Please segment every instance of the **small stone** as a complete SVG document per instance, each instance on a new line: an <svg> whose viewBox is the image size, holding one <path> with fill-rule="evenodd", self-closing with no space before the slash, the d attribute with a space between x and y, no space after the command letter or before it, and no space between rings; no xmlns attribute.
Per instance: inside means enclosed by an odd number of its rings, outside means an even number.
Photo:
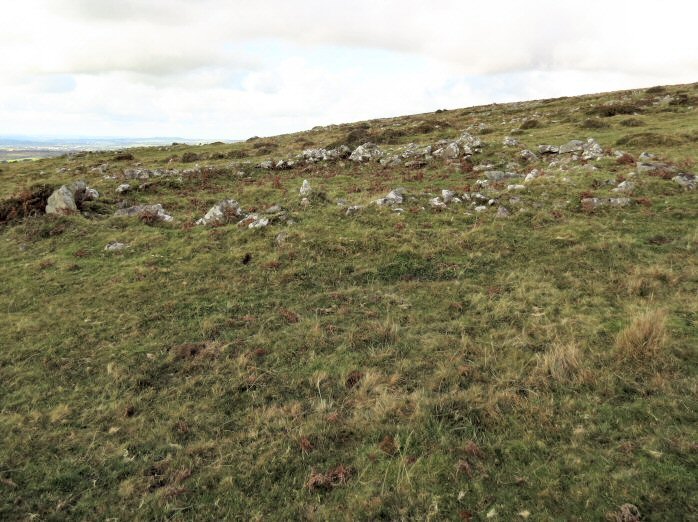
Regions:
<svg viewBox="0 0 698 522"><path fill-rule="evenodd" d="M524 183L528 183L532 181L540 176L540 173L538 169L534 169L529 173L525 176Z"/></svg>
<svg viewBox="0 0 698 522"><path fill-rule="evenodd" d="M110 242L105 246L104 250L107 251L119 251L124 249L128 247L128 245L124 243L113 241L114 242Z"/></svg>
<svg viewBox="0 0 698 522"><path fill-rule="evenodd" d="M506 136L503 140L503 145L507 147L515 147L520 145L520 142L515 138L508 136Z"/></svg>
<svg viewBox="0 0 698 522"><path fill-rule="evenodd" d="M307 179L303 181L303 182L299 192L300 196L305 197L309 196L312 192L312 189L308 180Z"/></svg>
<svg viewBox="0 0 698 522"><path fill-rule="evenodd" d="M196 221L196 225L220 225L228 223L239 218L243 214L239 204L236 200L229 199L220 202L216 204L207 212L205 216Z"/></svg>
<svg viewBox="0 0 698 522"><path fill-rule="evenodd" d="M355 205L347 207L345 214L346 216L350 216L355 214L359 212L360 210L364 208L363 206L359 205Z"/></svg>
<svg viewBox="0 0 698 522"><path fill-rule="evenodd" d="M438 197L436 197L429 200L430 205L434 208L441 209L447 208L447 205Z"/></svg>
<svg viewBox="0 0 698 522"><path fill-rule="evenodd" d="M612 190L614 192L631 193L634 189L635 188L635 184L629 181L622 181L617 187Z"/></svg>
<svg viewBox="0 0 698 522"><path fill-rule="evenodd" d="M672 178L672 182L673 181L682 187L688 190L694 190L697 185L697 181L696 176L692 174L688 174L684 173L685 174L680 174Z"/></svg>
<svg viewBox="0 0 698 522"><path fill-rule="evenodd" d="M249 229L256 229L263 228L269 225L270 221L267 217L261 217L256 219L251 223L248 226Z"/></svg>
<svg viewBox="0 0 698 522"><path fill-rule="evenodd" d="M123 183L125 184L121 184L115 189L116 193L121 194L128 193L131 189L131 185L127 183Z"/></svg>
<svg viewBox="0 0 698 522"><path fill-rule="evenodd" d="M516 191L525 190L525 185L517 184L507 185L507 191Z"/></svg>
<svg viewBox="0 0 698 522"><path fill-rule="evenodd" d="M534 153L528 149L524 149L526 150L521 151L519 155L524 161L530 162L534 162L538 160L538 156Z"/></svg>
<svg viewBox="0 0 698 522"><path fill-rule="evenodd" d="M497 211L496 218L507 218L511 215L509 211L506 207L500 206Z"/></svg>
<svg viewBox="0 0 698 522"><path fill-rule="evenodd" d="M560 151L560 147L555 146L551 145L539 145L538 149L540 154L558 154Z"/></svg>
<svg viewBox="0 0 698 522"><path fill-rule="evenodd" d="M444 203L449 203L452 201L456 194L455 192L447 189L443 189L441 192L441 199L442 199Z"/></svg>
<svg viewBox="0 0 698 522"><path fill-rule="evenodd" d="M474 208L475 212L481 213L486 211L488 207L483 205L479 205L481 206L477 206Z"/></svg>

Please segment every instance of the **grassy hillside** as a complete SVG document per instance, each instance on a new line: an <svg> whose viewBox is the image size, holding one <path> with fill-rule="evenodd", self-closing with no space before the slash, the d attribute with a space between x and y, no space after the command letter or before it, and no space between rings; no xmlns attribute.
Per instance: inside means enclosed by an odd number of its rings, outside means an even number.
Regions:
<svg viewBox="0 0 698 522"><path fill-rule="evenodd" d="M696 520L698 287L698 190L688 190L670 178L695 171L698 136L698 84L587 96L480 107L328 127L239 143L131 149L128 154L94 153L0 166L0 520L37 520ZM272 170L258 167L263 161L289 159L309 148L375 143L387 154L458 137L466 130L482 141L482 150L469 157L404 161L392 166L341 159ZM249 213L281 205L268 226L254 230L232 223L214 227L194 224L214 203L231 198ZM74 216L42 215L47 196L58 186L83 179L101 195ZM572 154L540 154L537 146L593 138L605 149L600 160L573 159ZM131 218L113 216L119 206L160 203L173 220L159 223L152 214ZM402 212L370 203L398 186L407 190ZM664 165L638 172L637 163L646 150ZM168 171L165 175L126 180L131 168ZM463 203L430 204L445 189L454 190ZM512 172L516 176L479 186L488 171ZM314 190L304 202L298 192L305 178ZM612 191L624 180L635 185L628 194ZM595 204L622 196L627 206ZM110 241L127 245L120 251L104 251ZM127 181L132 191L118 195L116 187ZM524 184L523 178L535 168L541 175ZM530 148L537 158L522 159L521 150ZM503 146L506 135L521 143ZM347 215L347 205L365 206Z"/></svg>

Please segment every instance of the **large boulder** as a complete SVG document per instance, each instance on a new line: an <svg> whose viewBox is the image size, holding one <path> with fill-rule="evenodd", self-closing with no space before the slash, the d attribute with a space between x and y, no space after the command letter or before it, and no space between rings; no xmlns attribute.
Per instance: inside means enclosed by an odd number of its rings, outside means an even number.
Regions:
<svg viewBox="0 0 698 522"><path fill-rule="evenodd" d="M243 214L243 213L238 202L229 198L216 204L205 214L205 216L196 221L196 225L222 225L233 221L237 221Z"/></svg>
<svg viewBox="0 0 698 522"><path fill-rule="evenodd" d="M88 187L85 181L80 180L69 184L65 185L54 191L48 199L45 211L48 214L61 215L67 215L79 213L79 208L84 201L96 200L100 194L94 189Z"/></svg>

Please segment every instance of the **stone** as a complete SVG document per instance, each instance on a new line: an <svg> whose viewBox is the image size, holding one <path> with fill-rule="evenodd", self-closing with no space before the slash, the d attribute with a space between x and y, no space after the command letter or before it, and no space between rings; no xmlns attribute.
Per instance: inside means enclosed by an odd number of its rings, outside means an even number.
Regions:
<svg viewBox="0 0 698 522"><path fill-rule="evenodd" d="M288 238L288 233L284 232L280 232L275 238L274 240L274 244L278 247L283 246L286 242Z"/></svg>
<svg viewBox="0 0 698 522"><path fill-rule="evenodd" d="M591 198L584 198L581 200L582 206L593 209L606 206L620 207L624 207L630 205L633 201L629 198L598 198L595 197Z"/></svg>
<svg viewBox="0 0 698 522"><path fill-rule="evenodd" d="M196 221L196 225L222 225L237 219L243 215L242 211L238 202L234 200L230 199L228 200L224 200L214 205L205 215L205 216Z"/></svg>
<svg viewBox="0 0 698 522"><path fill-rule="evenodd" d="M636 185L632 182L628 181L623 181L615 188L611 190L614 192L630 193L634 190L635 186Z"/></svg>
<svg viewBox="0 0 698 522"><path fill-rule="evenodd" d="M300 196L304 197L308 197L312 192L312 189L308 180L306 178L303 182L299 192Z"/></svg>
<svg viewBox="0 0 698 522"><path fill-rule="evenodd" d="M434 197L429 200L430 205L434 208L440 209L444 209L448 207L447 206L439 197Z"/></svg>
<svg viewBox="0 0 698 522"><path fill-rule="evenodd" d="M156 204L152 205L138 205L117 210L114 215L118 217L138 217L146 215L151 215L155 217L160 221L169 222L173 221L173 217L167 214L164 210L161 204Z"/></svg>
<svg viewBox="0 0 698 522"><path fill-rule="evenodd" d="M500 206L497 211L496 218L507 218L511 215L509 211L506 207Z"/></svg>
<svg viewBox="0 0 698 522"><path fill-rule="evenodd" d="M123 170L123 174L126 179L139 179L143 180L145 179L149 179L151 175L151 171L147 169L137 168L129 168Z"/></svg>
<svg viewBox="0 0 698 522"><path fill-rule="evenodd" d="M489 181L498 181L519 176L518 174L510 172L496 171L485 171L485 175Z"/></svg>
<svg viewBox="0 0 698 522"><path fill-rule="evenodd" d="M61 215L67 215L79 213L73 192L67 186L63 185L58 189L54 191L48 199L45 210L46 214Z"/></svg>
<svg viewBox="0 0 698 522"><path fill-rule="evenodd" d="M365 144L358 146L352 153L349 157L349 160L356 162L366 162L377 159L381 158L384 154L379 148L378 146L372 143L365 143Z"/></svg>
<svg viewBox="0 0 698 522"><path fill-rule="evenodd" d="M534 162L538 160L538 156L534 153L528 149L524 149L526 150L521 151L519 155L524 161L530 162Z"/></svg>
<svg viewBox="0 0 698 522"><path fill-rule="evenodd" d="M545 144L547 145L539 145L538 149L540 154L558 154L560 151L560 147L555 146Z"/></svg>
<svg viewBox="0 0 698 522"><path fill-rule="evenodd" d="M562 154L577 152L582 152L584 149L584 142L580 140L572 140L559 147L559 153Z"/></svg>
<svg viewBox="0 0 698 522"><path fill-rule="evenodd" d="M672 178L672 182L673 181L682 187L688 190L693 190L696 188L697 184L696 176L692 174L682 173Z"/></svg>
<svg viewBox="0 0 698 522"><path fill-rule="evenodd" d="M642 152L639 156L639 160L644 161L646 161L656 159L656 155L645 151L646 152Z"/></svg>
<svg viewBox="0 0 698 522"><path fill-rule="evenodd" d="M128 248L128 245L120 242L112 241L114 242L110 242L105 246L104 250L107 251L120 251L126 248Z"/></svg>
<svg viewBox="0 0 698 522"><path fill-rule="evenodd" d="M484 212L486 211L488 207L483 205L479 205L481 206L477 206L474 208L475 212L480 213Z"/></svg>
<svg viewBox="0 0 698 522"><path fill-rule="evenodd" d="M453 191L447 189L443 189L441 192L441 199L442 199L444 203L449 203L453 200L456 195L457 194Z"/></svg>
<svg viewBox="0 0 698 522"><path fill-rule="evenodd" d="M258 165L259 168L267 170L272 169L274 166L274 162L271 160L267 160L262 162Z"/></svg>
<svg viewBox="0 0 698 522"><path fill-rule="evenodd" d="M392 190L384 197L377 200L374 203L380 206L400 204L403 203L405 194L406 194L406 189L400 187Z"/></svg>
<svg viewBox="0 0 698 522"><path fill-rule="evenodd" d="M540 173L538 169L534 169L529 173L525 176L524 183L529 183L540 176Z"/></svg>
<svg viewBox="0 0 698 522"><path fill-rule="evenodd" d="M462 147L463 147L464 151L471 150L470 154L475 151L481 149L482 145L482 141L477 137L473 136L467 132L463 132L459 138L455 142Z"/></svg>
<svg viewBox="0 0 698 522"><path fill-rule="evenodd" d="M268 218L264 217L259 217L252 222L248 224L248 228L251 229L257 229L266 227L270 224L270 220Z"/></svg>
<svg viewBox="0 0 698 522"><path fill-rule="evenodd" d="M123 194L129 192L132 188L130 184L126 183L122 184L120 184L115 190L117 194Z"/></svg>
<svg viewBox="0 0 698 522"><path fill-rule="evenodd" d="M99 198L99 194L97 190L93 188L87 187L84 192L83 195L83 201L95 201Z"/></svg>
<svg viewBox="0 0 698 522"><path fill-rule="evenodd" d="M349 206L346 210L345 215L349 216L353 215L357 213L362 209L364 208L363 206L359 205L352 205L354 206Z"/></svg>
<svg viewBox="0 0 698 522"><path fill-rule="evenodd" d="M600 144L593 139L594 138L589 138L583 146L582 160L597 160L603 157L604 153L603 149Z"/></svg>
<svg viewBox="0 0 698 522"><path fill-rule="evenodd" d="M506 136L503 140L503 145L506 147L515 147L520 145L520 143L516 138L508 136Z"/></svg>
<svg viewBox="0 0 698 522"><path fill-rule="evenodd" d="M516 191L525 190L525 185L517 184L511 184L507 186L507 191Z"/></svg>

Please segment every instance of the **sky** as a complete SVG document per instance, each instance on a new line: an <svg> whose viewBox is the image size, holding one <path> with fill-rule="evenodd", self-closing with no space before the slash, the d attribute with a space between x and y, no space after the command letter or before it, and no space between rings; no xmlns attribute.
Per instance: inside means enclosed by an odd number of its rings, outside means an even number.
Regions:
<svg viewBox="0 0 698 522"><path fill-rule="evenodd" d="M695 28L698 5L686 0L643 1L607 0L564 1L476 0L53 0L3 1L0 23L0 135L176 137L207 139L241 139L309 129L315 126L491 103L543 98L698 81L698 39Z"/></svg>

